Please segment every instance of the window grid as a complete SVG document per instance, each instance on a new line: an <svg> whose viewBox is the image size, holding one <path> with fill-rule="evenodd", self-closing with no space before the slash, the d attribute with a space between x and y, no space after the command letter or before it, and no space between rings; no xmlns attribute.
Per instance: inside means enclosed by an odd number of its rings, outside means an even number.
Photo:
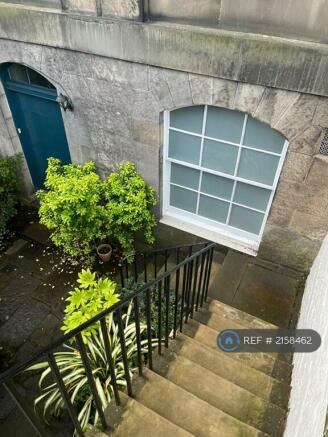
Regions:
<svg viewBox="0 0 328 437"><path fill-rule="evenodd" d="M230 198L231 199L225 199L221 197L206 193L200 190L198 190L188 187L172 182L170 182L170 185L174 186L190 191L197 193L200 195L206 196L215 199L219 200L226 203L230 203L253 211L261 213L265 213L266 210L263 210L259 209L236 202L232 200L234 192L232 190L232 194Z"/></svg>
<svg viewBox="0 0 328 437"><path fill-rule="evenodd" d="M248 117L245 113L240 143L237 143L212 137L205 135L207 118L207 105L204 106L202 132L201 134L184 130L170 126L170 117L168 114L167 123L167 131L166 160L168 164L168 180L169 184L194 192L198 192L196 212L191 214L202 219L240 231L245 234L251 235L256 238L261 237L269 213L273 197L280 174L284 158L287 151L287 140L283 145L281 153L272 152L268 150L261 149L258 147L243 144L247 123ZM250 180L237 176L240 160L241 153L244 148L265 154L279 157L279 161L275 176L272 184L268 185L263 183ZM238 147L238 153L233 175L204 167L202 167L203 149L205 139ZM197 165L169 157L169 135L170 131L175 131L201 138L201 144L199 160L199 164ZM234 199L236 188L238 182L268 190L270 194L266 209L262 210L233 201ZM258 234L252 233L233 226L229 222L233 205L262 214L263 218L261 229ZM204 172L222 177L233 181L233 189L229 200L211 194L205 193L201 190L202 180ZM225 223L214 220L204 216L199 215L199 204L201 195L216 199L229 204L229 211ZM200 171L199 179L198 190L193 189L171 182L171 164L174 163ZM175 210L180 210L177 207L171 206ZM170 205L169 194L168 201L168 205Z"/></svg>

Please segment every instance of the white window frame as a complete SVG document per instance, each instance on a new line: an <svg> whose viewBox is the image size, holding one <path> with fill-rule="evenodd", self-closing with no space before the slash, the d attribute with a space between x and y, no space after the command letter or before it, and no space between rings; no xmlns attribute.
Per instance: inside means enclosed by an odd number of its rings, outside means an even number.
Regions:
<svg viewBox="0 0 328 437"><path fill-rule="evenodd" d="M245 115L240 143L235 143L206 136L205 131L208 105L205 105L203 117L202 133L198 134L176 128L170 127L170 111L164 111L164 131L163 154L163 173L162 196L162 216L160 222L234 249L256 256L259 247L270 210L288 148L289 141L285 140L281 154L276 153L254 147L242 145L245 132L248 114ZM179 164L185 167L195 169L200 171L199 186L198 193L200 191L202 176L202 170L205 167L170 158L168 157L169 141L169 130L188 134L201 138L201 154L205 139L227 143L238 147L238 153L236 162L234 176L206 168L206 172L229 179L233 180L234 182L226 224L229 222L232 206L233 204L242 206L244 208L264 213L263 221L259 235L256 235L231 226L232 225L222 224L215 221L181 209L169 205L171 177L171 163ZM272 186L242 178L237 176L237 172L242 149L248 149L280 157L275 177ZM238 181L251 185L264 188L271 190L271 194L269 198L268 204L265 212L232 201L236 187ZM227 199L221 199L217 196L213 196L203 193L209 197L216 198L227 202ZM196 190L188 189L195 192Z"/></svg>

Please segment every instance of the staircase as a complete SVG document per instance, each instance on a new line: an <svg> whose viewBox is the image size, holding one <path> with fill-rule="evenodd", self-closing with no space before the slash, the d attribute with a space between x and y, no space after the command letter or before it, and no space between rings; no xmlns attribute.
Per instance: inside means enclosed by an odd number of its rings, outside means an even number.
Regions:
<svg viewBox="0 0 328 437"><path fill-rule="evenodd" d="M107 435L118 437L168 437L172 436L223 437L244 437L267 436L279 437L283 435L287 410L291 370L290 357L264 353L224 353L217 346L216 339L219 332L227 328L238 329L246 328L275 329L274 325L231 307L214 299L208 299L199 311L195 312L167 348L163 348L153 356L152 369L147 368L143 369L143 375L134 377L133 382L133 399L120 392L121 403L118 407L113 401L105 412L108 425L107 434L93 430L88 435L95 437L103 437ZM220 267L214 263L212 271Z"/></svg>
<svg viewBox="0 0 328 437"><path fill-rule="evenodd" d="M291 357L265 353L224 353L218 347L216 341L218 333L225 329L251 328L272 329L276 326L208 297L209 283L220 268L220 261L214 251L214 244L208 244L188 246L142 254L131 264L123 260L117 279L123 289L127 287L131 279L140 285L120 302L97 316L81 328L74 329L65 339L78 337L81 331L96 321L100 321L111 312L121 317L121 312L129 302L133 302L137 325L139 318L139 302L142 296L148 296L146 307L148 346L147 364L138 359L139 375L134 375L131 381L126 371L127 392L119 391L117 398L110 403L104 412L96 406L104 432L92 427L87 433L87 437L185 437L189 436L206 437L245 437L266 436L281 437L283 433L287 411L291 370ZM152 340L150 292L167 297L165 308L168 308L169 296L173 295L174 317L173 328L168 329L169 317L158 312L158 336L161 340L154 350ZM12 369L0 378L36 431L41 437L50 435L38 421L12 384L12 378L32 361L16 369ZM53 374L67 406L68 412L79 436L86 435L78 426L76 413L68 397L61 377L53 367ZM96 405L98 391L92 385L92 374L88 374L86 357L86 372ZM51 358L52 345L42 353ZM122 354L125 354L124 340L121 336ZM108 362L111 362L111 351L108 347ZM112 374L112 383L115 389L115 375ZM83 341L79 347L83 350Z"/></svg>

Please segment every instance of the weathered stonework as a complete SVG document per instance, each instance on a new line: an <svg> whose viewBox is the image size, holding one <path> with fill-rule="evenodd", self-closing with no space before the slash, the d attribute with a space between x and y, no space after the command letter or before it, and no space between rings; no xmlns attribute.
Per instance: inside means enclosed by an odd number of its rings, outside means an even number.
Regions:
<svg viewBox="0 0 328 437"><path fill-rule="evenodd" d="M262 256L302 269L308 268L327 229L325 218L328 212L328 195L323 180L327 180L328 172L327 159L317 155L324 130L327 126L326 111L327 98L283 90L161 68L43 46L33 45L5 40L0 45L0 61L23 63L40 72L54 84L58 90L69 96L74 104L74 112L62 112L72 160L81 163L91 159L96 162L101 174L105 176L123 161L130 160L135 162L147 181L154 186L158 194L159 203L156 210L160 215L161 193L161 148L163 133L162 119L163 111L191 105L208 104L247 112L284 134L290 143L289 149L268 220L260 250ZM3 120L0 119L1 138L1 151L5 153L18 152L21 148L5 96L0 98ZM25 177L30 192L32 187L30 177ZM179 241L179 231L171 231Z"/></svg>

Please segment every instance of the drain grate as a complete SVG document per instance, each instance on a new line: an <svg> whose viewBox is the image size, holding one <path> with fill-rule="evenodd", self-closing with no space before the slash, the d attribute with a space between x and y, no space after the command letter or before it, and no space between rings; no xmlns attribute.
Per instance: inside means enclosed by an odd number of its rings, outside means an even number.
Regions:
<svg viewBox="0 0 328 437"><path fill-rule="evenodd" d="M320 147L319 152L319 153L323 155L327 155L328 157L328 129L326 129L325 132L325 134Z"/></svg>

